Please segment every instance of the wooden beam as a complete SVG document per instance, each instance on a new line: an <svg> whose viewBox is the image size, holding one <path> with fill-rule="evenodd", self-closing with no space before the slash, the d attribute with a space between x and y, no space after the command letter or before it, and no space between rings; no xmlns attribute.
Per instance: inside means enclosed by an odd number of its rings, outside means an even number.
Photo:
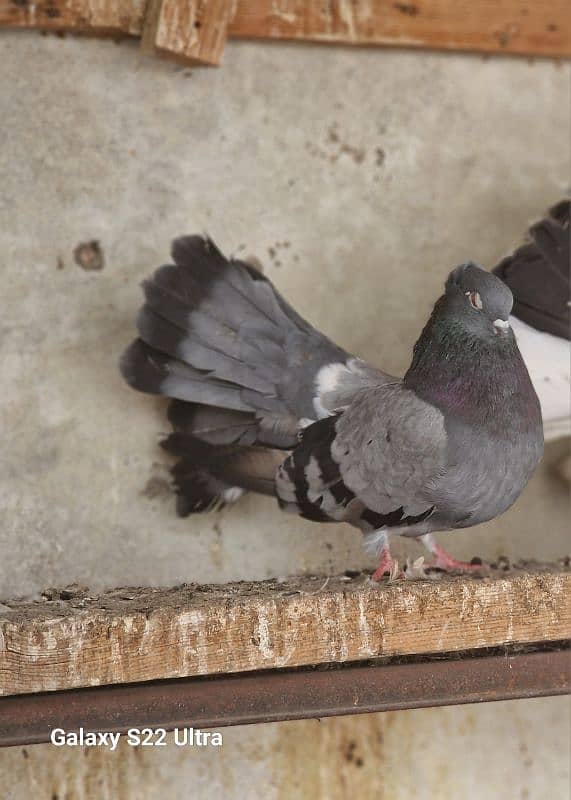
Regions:
<svg viewBox="0 0 571 800"><path fill-rule="evenodd" d="M0 26L13 28L61 31L97 35L112 35L123 34L136 36L141 34L143 18L145 12L146 0L39 0L0 0Z"/></svg>
<svg viewBox="0 0 571 800"><path fill-rule="evenodd" d="M0 695L9 695L162 679L367 660L374 657L452 652L504 645L557 641L571 637L571 574L566 566L497 572L485 578L444 576L441 580L409 581L371 585L367 577L293 578L283 582L237 583L218 586L187 585L171 589L118 589L96 596L72 590L50 592L41 603L9 602L0 607Z"/></svg>
<svg viewBox="0 0 571 800"><path fill-rule="evenodd" d="M504 647L472 653L463 658L451 656L422 657L417 660L400 658L331 667L249 672L211 679L198 677L10 696L0 698L0 747L48 742L53 729L126 732L131 728L205 728L374 712L569 694L571 690L570 660L571 652L568 648L530 647Z"/></svg>
<svg viewBox="0 0 571 800"><path fill-rule="evenodd" d="M308 40L360 45L385 45L437 49L563 57L571 55L571 15L568 0L358 0L239 0L237 14L230 28L230 36L247 38Z"/></svg>
<svg viewBox="0 0 571 800"><path fill-rule="evenodd" d="M217 63L225 35L224 30L228 25L228 35L242 38L308 40L321 42L360 45L377 45L557 57L571 57L571 17L567 0L358 0L239 0L233 21L232 14L236 0L150 0L148 8L147 38L155 27L160 51L196 62ZM98 34L120 34L141 35L144 25L146 0L0 0L0 26ZM204 31L194 27L198 18L204 19Z"/></svg>
<svg viewBox="0 0 571 800"><path fill-rule="evenodd" d="M149 0L147 7L141 42L141 47L145 52L166 56L185 63L215 65L220 63L227 35L228 26L236 10L236 0Z"/></svg>

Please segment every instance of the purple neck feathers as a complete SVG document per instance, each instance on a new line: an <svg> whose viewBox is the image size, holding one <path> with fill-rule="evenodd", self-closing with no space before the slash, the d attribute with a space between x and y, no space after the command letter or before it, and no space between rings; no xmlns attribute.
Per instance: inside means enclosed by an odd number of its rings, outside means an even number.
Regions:
<svg viewBox="0 0 571 800"><path fill-rule="evenodd" d="M488 340L475 336L465 329L459 320L440 314L436 308L414 348L412 363L404 379L405 385L426 401L437 407L444 413L455 416L468 424L480 426L498 435L534 430L541 426L541 414L538 399L512 333L500 338L492 334Z"/></svg>

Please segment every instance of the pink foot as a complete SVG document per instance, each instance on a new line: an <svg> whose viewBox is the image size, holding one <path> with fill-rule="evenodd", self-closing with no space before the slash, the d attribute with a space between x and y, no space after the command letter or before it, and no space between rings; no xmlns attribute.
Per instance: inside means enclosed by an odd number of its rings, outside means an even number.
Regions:
<svg viewBox="0 0 571 800"><path fill-rule="evenodd" d="M488 566L484 563L474 563L457 560L443 548L439 545L435 543L431 547L431 551L434 556L434 560L426 566L432 567L436 567L445 571L482 571Z"/></svg>
<svg viewBox="0 0 571 800"><path fill-rule="evenodd" d="M371 577L373 581L379 581L386 575L392 576L398 570L398 566L392 556L388 547L384 547L381 551L380 560L377 568Z"/></svg>

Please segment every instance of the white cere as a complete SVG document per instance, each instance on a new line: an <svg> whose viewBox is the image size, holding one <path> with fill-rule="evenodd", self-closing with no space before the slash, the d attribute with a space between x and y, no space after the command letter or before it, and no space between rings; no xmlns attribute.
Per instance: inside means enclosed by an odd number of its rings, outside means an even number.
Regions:
<svg viewBox="0 0 571 800"><path fill-rule="evenodd" d="M466 294L472 307L478 310L483 310L483 305L482 300L480 294L476 291L467 291Z"/></svg>

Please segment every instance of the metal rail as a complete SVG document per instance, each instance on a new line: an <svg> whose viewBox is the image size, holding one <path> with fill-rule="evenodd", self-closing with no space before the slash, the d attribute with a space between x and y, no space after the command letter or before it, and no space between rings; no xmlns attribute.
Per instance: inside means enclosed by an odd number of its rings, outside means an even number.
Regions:
<svg viewBox="0 0 571 800"><path fill-rule="evenodd" d="M219 677L168 680L5 697L0 699L0 746L32 744L49 741L52 729L125 732L131 727L159 727L171 730L178 727L215 728L232 725L502 700L564 694L571 690L571 652L563 642L558 649L544 649L532 652L509 652L448 658L442 657L381 664L355 664L342 667L268 671Z"/></svg>

